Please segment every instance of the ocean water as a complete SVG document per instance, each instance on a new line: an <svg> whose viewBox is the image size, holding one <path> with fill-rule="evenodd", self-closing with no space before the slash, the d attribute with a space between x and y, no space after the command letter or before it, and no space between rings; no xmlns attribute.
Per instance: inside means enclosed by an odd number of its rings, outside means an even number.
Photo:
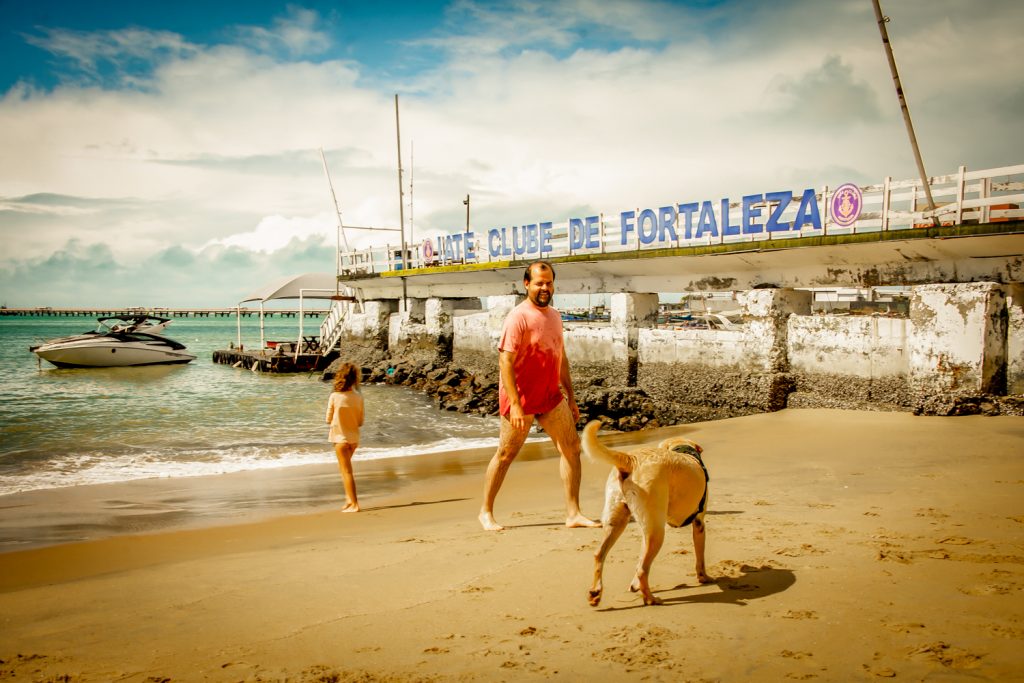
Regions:
<svg viewBox="0 0 1024 683"><path fill-rule="evenodd" d="M320 373L279 375L263 374L212 363L212 351L227 348L237 337L236 318L176 318L164 334L186 345L197 358L188 365L98 369L58 369L37 358L27 347L46 339L80 333L95 328L95 319L83 317L11 317L0 317L0 494L161 477L185 477L337 461L329 444L324 420L330 385L320 380ZM497 445L498 419L438 411L428 396L404 387L363 385L366 417L356 461ZM265 338L285 340L297 338L299 319L275 317L265 319ZM255 347L259 340L259 318L242 318L242 342ZM308 317L303 323L306 335L320 323Z"/></svg>

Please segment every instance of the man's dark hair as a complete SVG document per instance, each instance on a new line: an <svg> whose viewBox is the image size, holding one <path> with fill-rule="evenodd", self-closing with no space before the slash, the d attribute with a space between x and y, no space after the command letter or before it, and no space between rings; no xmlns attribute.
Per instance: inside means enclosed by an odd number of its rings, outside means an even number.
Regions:
<svg viewBox="0 0 1024 683"><path fill-rule="evenodd" d="M536 260L527 266L524 276L524 282L529 283L532 279L532 271L534 266L538 266L540 270L550 269L552 281L554 281L556 276L554 268L552 264L545 260Z"/></svg>

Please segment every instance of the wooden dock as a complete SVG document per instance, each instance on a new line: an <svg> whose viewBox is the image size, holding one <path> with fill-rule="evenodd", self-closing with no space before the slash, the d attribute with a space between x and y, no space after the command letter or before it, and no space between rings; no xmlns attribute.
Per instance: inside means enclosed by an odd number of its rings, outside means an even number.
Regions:
<svg viewBox="0 0 1024 683"><path fill-rule="evenodd" d="M296 355L289 344L280 344L276 348L259 350L233 349L213 351L212 361L216 364L229 365L250 370L254 372L279 373L289 373L323 371L338 355L338 351L331 351L322 355L309 349L304 349Z"/></svg>
<svg viewBox="0 0 1024 683"><path fill-rule="evenodd" d="M260 313L259 309L228 307L230 308L147 308L141 307L119 308L65 308L43 307L15 308L1 307L0 316L80 317L94 317L121 315L146 315L175 318L222 317L233 317L237 315L244 317L258 317ZM300 313L298 309L264 309L263 313L264 317L298 317ZM303 309L301 313L306 318L322 318L328 313L328 309Z"/></svg>

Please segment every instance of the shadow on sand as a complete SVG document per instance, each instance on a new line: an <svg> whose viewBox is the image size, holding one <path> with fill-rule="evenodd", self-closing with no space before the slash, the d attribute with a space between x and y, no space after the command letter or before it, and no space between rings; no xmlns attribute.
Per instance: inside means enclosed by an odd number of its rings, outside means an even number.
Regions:
<svg viewBox="0 0 1024 683"><path fill-rule="evenodd" d="M713 583L719 590L715 592L705 592L688 595L665 595L686 588L700 588L700 584L693 586L681 584L669 589L654 591L663 601L662 606L681 604L730 604L738 606L746 606L749 601L767 597L785 591L796 582L796 578L793 570L762 566L742 565L740 569L742 575L738 577L719 577ZM604 607L598 611L618 611L645 607L642 602L622 607Z"/></svg>

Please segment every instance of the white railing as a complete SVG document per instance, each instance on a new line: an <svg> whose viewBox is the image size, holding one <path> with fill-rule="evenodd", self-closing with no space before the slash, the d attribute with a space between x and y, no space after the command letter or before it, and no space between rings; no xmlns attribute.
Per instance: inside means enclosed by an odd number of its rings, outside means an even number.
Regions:
<svg viewBox="0 0 1024 683"><path fill-rule="evenodd" d="M335 300L321 324L319 337L320 343L321 354L325 355L329 352L338 344L344 328L343 323L347 315L351 303L347 301L339 301Z"/></svg>
<svg viewBox="0 0 1024 683"><path fill-rule="evenodd" d="M837 188L824 187L819 191L805 190L803 194L767 193L736 201L726 199L631 210L631 219L623 219L623 212L561 222L509 227L472 235L475 249L465 250L466 234L434 236L428 249L424 242L407 245L406 259L401 258L401 245L387 245L339 254L342 275L385 272L412 268L605 253L750 242L825 235L843 235L1024 219L1024 164L969 172L962 165L957 172L928 178L936 209L928 208L920 180L893 180L887 176L881 184L859 187L861 198L860 214L852 224L842 226L830 210ZM529 249L528 229L533 231L533 247L542 233L544 250ZM589 240L579 240L584 220L588 221ZM790 226L784 229L770 229L767 223L770 216L774 226Z"/></svg>

